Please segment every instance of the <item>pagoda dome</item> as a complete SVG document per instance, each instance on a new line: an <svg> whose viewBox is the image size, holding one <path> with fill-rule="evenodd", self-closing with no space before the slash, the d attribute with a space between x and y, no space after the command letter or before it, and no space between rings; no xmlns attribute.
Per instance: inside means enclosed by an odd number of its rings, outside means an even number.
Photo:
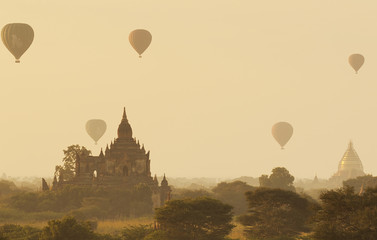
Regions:
<svg viewBox="0 0 377 240"><path fill-rule="evenodd" d="M347 149L339 163L338 168L338 173L335 175L342 176L346 176L352 178L359 176L365 175L364 171L363 170L363 166L361 161L358 155L353 146L353 144L351 140L350 142Z"/></svg>
<svg viewBox="0 0 377 240"><path fill-rule="evenodd" d="M132 129L128 121L126 114L125 108L124 107L123 117L121 122L118 128L118 138L121 139L132 139Z"/></svg>

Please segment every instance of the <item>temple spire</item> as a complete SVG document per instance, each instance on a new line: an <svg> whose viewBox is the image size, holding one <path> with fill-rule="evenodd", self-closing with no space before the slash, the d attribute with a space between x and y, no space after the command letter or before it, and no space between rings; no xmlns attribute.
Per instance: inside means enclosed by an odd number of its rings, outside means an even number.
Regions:
<svg viewBox="0 0 377 240"><path fill-rule="evenodd" d="M124 110L122 120L126 120L129 121L127 119L126 110L124 106Z"/></svg>
<svg viewBox="0 0 377 240"><path fill-rule="evenodd" d="M164 172L164 176L162 181L161 182L161 186L168 186L168 183Z"/></svg>
<svg viewBox="0 0 377 240"><path fill-rule="evenodd" d="M313 183L316 184L319 182L317 175L317 173L316 173L314 178Z"/></svg>
<svg viewBox="0 0 377 240"><path fill-rule="evenodd" d="M105 150L105 154L108 155L110 150L109 147L108 143Z"/></svg>
<svg viewBox="0 0 377 240"><path fill-rule="evenodd" d="M348 148L351 149L353 148L353 144L352 140L350 140Z"/></svg>
<svg viewBox="0 0 377 240"><path fill-rule="evenodd" d="M156 186L158 186L159 185L158 180L156 174L155 175L153 180Z"/></svg>
<svg viewBox="0 0 377 240"><path fill-rule="evenodd" d="M125 107L124 106L124 110L122 119L120 124L118 128L118 138L121 139L127 139L131 140L132 138L132 129L128 121L125 109Z"/></svg>

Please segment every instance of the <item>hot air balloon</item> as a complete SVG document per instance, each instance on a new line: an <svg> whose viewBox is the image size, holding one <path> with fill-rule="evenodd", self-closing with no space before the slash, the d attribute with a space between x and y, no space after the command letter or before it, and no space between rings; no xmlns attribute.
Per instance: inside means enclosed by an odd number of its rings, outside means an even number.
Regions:
<svg viewBox="0 0 377 240"><path fill-rule="evenodd" d="M104 134L106 130L107 126L105 121L100 119L92 119L86 122L86 130L88 134L95 142L96 145L97 143L97 142Z"/></svg>
<svg viewBox="0 0 377 240"><path fill-rule="evenodd" d="M2 40L7 49L13 54L16 60L14 61L19 64L20 60L19 59L30 46L32 44L34 36L34 32L32 28L27 24L23 23L11 23L4 26L1 33Z"/></svg>
<svg viewBox="0 0 377 240"><path fill-rule="evenodd" d="M360 54L354 54L350 55L348 60L350 65L354 69L356 74L357 74L359 69L360 69L364 62L364 57Z"/></svg>
<svg viewBox="0 0 377 240"><path fill-rule="evenodd" d="M139 55L140 59L141 58L141 54L148 48L151 42L152 38L152 36L150 32L146 30L142 29L136 29L129 34L129 39L130 43Z"/></svg>
<svg viewBox="0 0 377 240"><path fill-rule="evenodd" d="M289 123L285 122L279 122L272 126L272 134L276 141L280 144L282 150L283 149L284 149L285 144L288 142L291 137L293 133L293 128Z"/></svg>

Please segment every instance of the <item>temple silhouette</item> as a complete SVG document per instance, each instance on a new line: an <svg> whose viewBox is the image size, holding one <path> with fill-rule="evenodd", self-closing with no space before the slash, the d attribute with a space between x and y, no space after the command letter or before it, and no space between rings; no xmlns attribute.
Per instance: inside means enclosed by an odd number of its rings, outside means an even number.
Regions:
<svg viewBox="0 0 377 240"><path fill-rule="evenodd" d="M354 149L352 141L350 141L348 147L340 161L338 165L338 170L330 179L330 180L337 181L343 181L349 179L354 178L365 175L362 163L355 149Z"/></svg>
<svg viewBox="0 0 377 240"><path fill-rule="evenodd" d="M89 156L77 155L75 165L75 175L72 180L65 181L60 176L58 181L55 175L51 190L58 189L65 185L96 186L108 187L119 186L126 188L131 188L136 185L142 183L146 184L152 189L152 195L153 207L158 207L164 204L164 202L170 199L170 195L171 189L165 176L159 185L156 175L152 179L150 167L150 151L146 152L144 145L140 145L139 141L133 138L132 129L127 118L126 112L124 107L122 119L117 131L118 137L107 146L105 152L101 151L98 156ZM46 182L42 182L42 187L45 191L49 189Z"/></svg>

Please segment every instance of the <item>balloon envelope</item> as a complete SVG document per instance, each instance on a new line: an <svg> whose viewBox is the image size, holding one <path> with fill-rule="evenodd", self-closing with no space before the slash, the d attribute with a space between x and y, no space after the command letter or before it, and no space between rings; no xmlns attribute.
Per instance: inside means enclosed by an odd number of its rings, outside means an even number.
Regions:
<svg viewBox="0 0 377 240"><path fill-rule="evenodd" d="M86 130L88 134L95 142L96 145L97 143L97 141L103 136L105 132L107 127L106 122L100 119L92 119L86 122Z"/></svg>
<svg viewBox="0 0 377 240"><path fill-rule="evenodd" d="M139 55L140 58L141 56L141 55L149 46L151 42L152 38L152 36L150 32L146 30L142 29L136 29L129 34L129 41L132 46L136 51Z"/></svg>
<svg viewBox="0 0 377 240"><path fill-rule="evenodd" d="M285 122L279 122L272 126L272 134L275 139L280 145L282 149L289 140L291 137L293 133L293 128L289 123Z"/></svg>
<svg viewBox="0 0 377 240"><path fill-rule="evenodd" d="M354 69L356 74L357 74L359 69L360 69L363 64L365 59L364 58L361 54L352 54L351 56L350 54L348 61L349 59L349 63L353 69Z"/></svg>
<svg viewBox="0 0 377 240"><path fill-rule="evenodd" d="M21 23L12 23L5 25L2 29L1 34L2 40L7 49L13 54L16 59L16 63L18 63L21 61L19 59L30 46L32 44L34 37L34 32L32 28L27 24Z"/></svg>

